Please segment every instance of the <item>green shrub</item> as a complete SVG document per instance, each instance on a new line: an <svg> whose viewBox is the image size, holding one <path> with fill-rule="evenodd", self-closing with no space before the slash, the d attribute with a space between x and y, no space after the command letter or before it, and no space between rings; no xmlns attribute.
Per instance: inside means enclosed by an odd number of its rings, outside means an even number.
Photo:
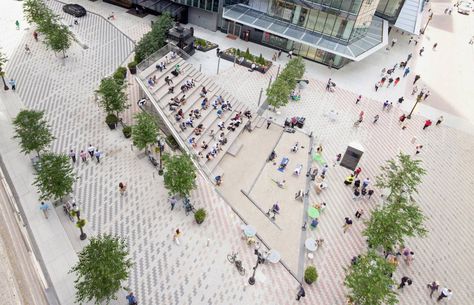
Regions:
<svg viewBox="0 0 474 305"><path fill-rule="evenodd" d="M169 146L173 149L177 149L179 146L177 142L173 136L172 135L168 135L165 140L168 145Z"/></svg>
<svg viewBox="0 0 474 305"><path fill-rule="evenodd" d="M134 61L130 61L132 62L128 63L128 68L132 69L135 68L136 68L137 64L138 63Z"/></svg>
<svg viewBox="0 0 474 305"><path fill-rule="evenodd" d="M236 53L237 57L241 57L241 53L240 49L236 49Z"/></svg>
<svg viewBox="0 0 474 305"><path fill-rule="evenodd" d="M307 284L311 284L317 280L318 278L318 274L316 268L313 266L308 266L305 271L304 275L304 279Z"/></svg>
<svg viewBox="0 0 474 305"><path fill-rule="evenodd" d="M126 76L127 70L125 67L119 67L114 73L113 75L113 79L119 84L123 84Z"/></svg>
<svg viewBox="0 0 474 305"><path fill-rule="evenodd" d="M256 59L256 63L257 63L263 66L266 66L266 61L263 57L261 53L260 52L260 56Z"/></svg>
<svg viewBox="0 0 474 305"><path fill-rule="evenodd" d="M122 129L123 135L124 133L125 138L130 138L131 136L132 131L132 127L130 126L126 126Z"/></svg>
<svg viewBox="0 0 474 305"><path fill-rule="evenodd" d="M119 121L117 116L113 114L109 114L106 116L106 120L105 120L108 125L117 124L118 122Z"/></svg>
<svg viewBox="0 0 474 305"><path fill-rule="evenodd" d="M195 38L195 45L197 45L203 47L203 48L207 46L207 44L206 40L199 38Z"/></svg>
<svg viewBox="0 0 474 305"><path fill-rule="evenodd" d="M199 224L203 223L207 215L205 209L201 208L197 210L194 215L196 222Z"/></svg>

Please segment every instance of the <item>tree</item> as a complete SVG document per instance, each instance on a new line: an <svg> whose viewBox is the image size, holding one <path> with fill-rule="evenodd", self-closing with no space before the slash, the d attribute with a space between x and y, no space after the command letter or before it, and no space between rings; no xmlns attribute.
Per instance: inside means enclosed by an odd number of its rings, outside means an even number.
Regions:
<svg viewBox="0 0 474 305"><path fill-rule="evenodd" d="M152 25L152 30L144 35L137 44L135 48L135 57L134 61L139 63L160 49L166 45L166 35L169 30L172 27L173 21L171 17L167 12L159 17L157 21Z"/></svg>
<svg viewBox="0 0 474 305"><path fill-rule="evenodd" d="M390 275L395 271L395 266L379 256L374 251L370 251L366 254L361 256L357 259L356 263L345 269L346 275L344 285L351 290L348 296L355 304L362 305L391 305L399 303L393 288L396 285Z"/></svg>
<svg viewBox="0 0 474 305"><path fill-rule="evenodd" d="M92 300L97 304L108 304L112 300L116 300L116 293L121 289L122 282L128 279L130 269L133 264L131 260L128 256L128 246L124 239L108 235L98 235L100 236L90 238L90 242L79 254L79 262L71 269L70 273L76 273L77 277L75 281L76 295L76 303L86 303Z"/></svg>
<svg viewBox="0 0 474 305"><path fill-rule="evenodd" d="M49 30L48 28L47 30L45 42L46 46L51 49L55 52L62 52L64 59L66 56L66 51L72 44L74 37L72 33L67 26L57 23L53 23Z"/></svg>
<svg viewBox="0 0 474 305"><path fill-rule="evenodd" d="M407 237L426 237L427 231L423 224L425 217L422 211L416 203L408 201L404 198L400 196L399 201L390 203L382 207L377 208L373 211L369 220L366 224L367 226L363 233L368 239L369 244L373 247L382 246L385 251L392 250L395 245L403 245Z"/></svg>
<svg viewBox="0 0 474 305"><path fill-rule="evenodd" d="M158 131L157 123L153 117L147 113L144 112L140 112L134 115L137 122L137 124L133 126L132 130L132 134L133 144L140 149L145 149L149 145L154 143L157 141Z"/></svg>
<svg viewBox="0 0 474 305"><path fill-rule="evenodd" d="M20 140L21 151L27 154L34 151L40 156L40 152L47 148L55 138L50 131L50 127L44 117L44 111L27 110L23 110L18 113L13 122L16 134L14 137Z"/></svg>
<svg viewBox="0 0 474 305"><path fill-rule="evenodd" d="M164 178L164 182L165 186L168 190L170 195L173 195L177 194L181 197L185 197L189 196L190 192L196 187L196 170L192 161L188 155L174 155L176 156L165 155L163 159L165 167Z"/></svg>
<svg viewBox="0 0 474 305"><path fill-rule="evenodd" d="M111 76L106 78L102 79L98 90L96 91L100 97L99 102L102 107L107 114L113 114L117 116L121 112L129 107L127 103L127 96L125 92L126 85L117 83Z"/></svg>
<svg viewBox="0 0 474 305"><path fill-rule="evenodd" d="M291 91L297 86L297 81L303 77L305 70L305 66L303 61L301 57L297 57L292 59L288 62L283 70L272 84L267 90L267 103L275 108L278 108L287 104Z"/></svg>
<svg viewBox="0 0 474 305"><path fill-rule="evenodd" d="M417 187L421 182L421 178L427 173L421 166L421 160L415 160L410 157L410 155L399 153L395 159L388 160L384 166L381 166L382 174L377 177L376 186L382 189L386 189L390 191L388 198L390 200L394 197L404 196L409 197L416 193L417 193Z"/></svg>
<svg viewBox="0 0 474 305"><path fill-rule="evenodd" d="M33 184L38 187L40 194L40 199L45 200L49 199L58 200L71 193L73 189L73 184L75 180L75 176L68 156L64 155L59 155L51 153L46 153L41 156L38 170L37 170L35 179Z"/></svg>
<svg viewBox="0 0 474 305"><path fill-rule="evenodd" d="M26 19L29 24L35 23L38 24L45 19L46 15L47 15L48 9L45 5L41 0L26 0L23 4L23 11Z"/></svg>
<svg viewBox="0 0 474 305"><path fill-rule="evenodd" d="M5 91L9 90L9 88L6 83L4 78L5 74L4 68L5 70L5 65L8 60L3 52L0 51L0 76L1 76Z"/></svg>

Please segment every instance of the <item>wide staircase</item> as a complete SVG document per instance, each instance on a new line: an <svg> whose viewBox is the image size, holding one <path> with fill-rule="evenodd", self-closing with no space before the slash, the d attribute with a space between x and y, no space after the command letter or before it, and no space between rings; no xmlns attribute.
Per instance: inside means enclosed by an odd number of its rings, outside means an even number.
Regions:
<svg viewBox="0 0 474 305"><path fill-rule="evenodd" d="M236 156L242 145L235 142L249 120L244 114L250 108L241 103L233 96L218 86L209 78L179 56L172 60L169 52L167 57L170 61L162 72L156 69L155 65L161 62L165 62L165 56L137 75L148 88L160 108L179 135L183 141L198 158L199 162L212 177L223 174L218 165L221 160L227 153ZM220 95L224 101L229 101L231 105L231 110L224 110L219 118L217 111L221 107L213 108L212 103ZM220 133L224 133L227 143L220 146L220 150L215 157L209 160L206 156L218 141ZM260 127L264 124L265 119L258 116L255 111L251 111L251 128ZM201 117L193 119L193 127L189 126L183 129L182 123L188 119L191 112L195 109L199 110ZM186 103L171 111L169 105L173 97L181 98L186 95ZM240 111L242 123L233 131L227 129L231 121ZM210 106L206 109L202 109L201 104L204 98L199 94L204 86L208 92L206 96ZM183 93L180 88L188 80L194 80L195 86ZM169 93L169 87L164 80L167 76L173 81L174 93ZM184 119L177 121L175 116L180 108L184 113ZM204 129L200 135L195 135L194 129L202 123ZM176 77L172 73L176 65L180 65L180 72ZM148 85L148 80L154 76L156 80L153 86ZM218 126L219 122L224 122L225 129L220 130ZM204 142L208 145L207 149L200 148ZM194 137L194 148L191 141Z"/></svg>

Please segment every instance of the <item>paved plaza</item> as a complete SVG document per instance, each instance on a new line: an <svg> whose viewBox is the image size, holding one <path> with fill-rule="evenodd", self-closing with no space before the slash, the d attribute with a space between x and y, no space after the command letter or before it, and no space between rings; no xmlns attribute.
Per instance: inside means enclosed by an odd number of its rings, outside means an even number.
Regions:
<svg viewBox="0 0 474 305"><path fill-rule="evenodd" d="M94 99L94 92L101 79L129 60L136 40L149 30L149 24L155 17L135 18L120 8L97 1L68 1L82 4L91 12L71 29L79 39L68 52L68 58L63 59L33 40L33 28L23 27L17 33L13 24L19 9L6 11L11 15L2 21L10 34L1 39L8 54L7 76L17 79L17 91L0 92L1 114L0 152L41 253L41 263L51 281L61 304L74 304L73 276L67 272L77 260L77 252L87 243L79 241L77 229L65 220L60 209L45 220L38 208L38 196L32 184L33 172L28 156L22 155L12 137L11 119L23 108L45 110L55 136L51 151L65 153L70 149L80 150L92 143L106 154L101 163L76 164L74 169L78 176L74 194L87 220L86 231L89 236L107 232L125 237L130 245L130 255L135 263L127 287L133 290L142 304L293 304L301 274L299 265L315 264L319 274L318 283L305 287L307 295L302 304L344 304L343 270L353 256L367 248L361 233L364 221L358 221L346 234L342 232L343 217L352 216L361 206L366 212L363 218L368 219L371 209L381 203L381 191L376 189L373 199L353 202L350 191L342 182L349 172L340 166L330 167L327 177L328 189L317 195L311 187L309 203L325 201L328 206L321 216L318 228L303 234L326 240L311 262L302 252L300 236L304 212L301 202L282 198L283 213L272 222L263 214L279 196L270 179L280 177L274 165L264 160L275 146L277 151L277 165L294 141L308 141L292 162L286 173L291 189L299 188L305 177L291 177L295 164L306 162L310 147L307 135L282 133L279 125L289 116L306 116L305 133L313 133L313 147L322 144L324 158L331 164L336 155L343 152L350 142L359 142L366 150L361 160L362 177L370 177L374 183L381 164L401 151L414 155L417 143L424 146L419 157L427 171L416 198L427 217L428 237L407 241L417 256L410 267L401 262L394 279L409 275L415 282L399 294L400 304L432 304L425 284L436 279L455 292L450 304L469 304L474 296L469 284L473 281L469 254L474 251L471 223L473 218L474 179L470 172L474 161L473 107L465 102L472 95L468 72L473 70L472 45L458 43L464 58L470 58L463 68L460 59L452 59L452 66L436 66L452 73L462 71L448 82L431 70L430 62L441 62L436 56L449 57L447 47L457 27L472 25L472 16L442 16L446 2L432 2L435 16L420 44L426 43L426 53L419 59L414 48L413 73L393 89L372 90L381 70L404 58L408 37L399 37L399 45L388 54L383 50L373 55L373 62L354 63L338 71L312 63L307 63L308 86L301 90L302 99L274 112L268 110L263 114L276 122L267 131L264 127L240 135L239 142L245 144L236 156L225 155L218 167L225 172L223 185L217 189L203 177L198 177L198 186L191 196L193 204L208 210L208 219L199 227L180 205L171 212L162 179L141 152L131 146L131 141L124 138L120 130L110 131L104 121L104 116ZM284 54L265 76L221 60L218 76L215 51L197 54L188 61L249 109L257 110L260 90L265 89L287 60ZM253 249L242 240L241 226L246 223L254 225L266 245L281 252L284 264L266 264L258 267L256 286L248 286L247 279L256 260ZM402 131L397 118L414 104L408 93L416 71L423 75L422 82L434 93ZM218 42L222 48L247 46L270 59L274 50L241 41L227 40L224 34L197 29L196 35ZM132 107L123 115L125 122L132 123L140 90L132 77L128 75L128 93ZM238 252L248 273L242 278L225 257L233 251ZM387 112L382 110L382 102L388 98L395 104L400 94L407 96L405 103ZM441 114L447 118L443 124L422 130L426 116L434 120ZM47 4L70 25L73 19L62 13L60 2L50 0ZM337 82L336 92L328 93L324 88L328 76ZM180 246L173 243L172 234L177 227L184 231ZM257 204L244 201L238 207L234 200L243 196L242 188ZM121 197L116 187L121 180L129 186L126 196ZM358 129L352 126L362 109L366 118ZM437 39L445 41L436 52L431 52L430 44ZM25 54L23 47L26 42L31 47L32 55ZM329 119L327 113L332 110L338 114L335 121ZM125 304L124 290L115 304ZM117 17L113 22L105 19L113 11ZM249 167L248 176L235 169ZM354 101L360 93L363 99L357 106ZM372 124L372 117L380 114L379 122Z"/></svg>

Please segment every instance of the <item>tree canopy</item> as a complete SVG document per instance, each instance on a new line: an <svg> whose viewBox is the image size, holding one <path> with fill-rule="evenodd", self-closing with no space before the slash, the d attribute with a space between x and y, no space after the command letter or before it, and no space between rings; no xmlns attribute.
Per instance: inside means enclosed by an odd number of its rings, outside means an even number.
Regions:
<svg viewBox="0 0 474 305"><path fill-rule="evenodd" d="M72 33L67 26L60 24L53 23L48 31L46 36L45 43L47 47L51 49L55 52L62 52L64 57L66 56L65 52L72 44L74 37Z"/></svg>
<svg viewBox="0 0 474 305"><path fill-rule="evenodd" d="M134 115L137 123L133 126L132 130L132 134L133 144L140 149L145 149L147 146L156 142L158 134L158 129L157 124L154 118L149 114L145 112L140 112Z"/></svg>
<svg viewBox="0 0 474 305"><path fill-rule="evenodd" d="M345 269L346 275L344 283L350 290L348 297L357 305L392 305L398 303L397 296L393 288L395 287L395 283L391 277L391 275L395 270L395 266L376 254L375 252L370 251L366 254L362 255L357 259L356 263Z"/></svg>
<svg viewBox="0 0 474 305"><path fill-rule="evenodd" d="M64 155L59 155L51 153L46 153L41 156L38 169L33 184L38 187L38 192L39 190L41 200L49 200L47 199L57 200L61 199L72 192L75 179L72 166L68 156Z"/></svg>
<svg viewBox="0 0 474 305"><path fill-rule="evenodd" d="M158 17L157 21L152 25L152 30L144 35L137 44L135 48L135 57L134 62L139 63L160 49L166 45L166 35L171 28L173 23L171 16L167 13L166 13Z"/></svg>
<svg viewBox="0 0 474 305"><path fill-rule="evenodd" d="M189 196L190 192L196 187L196 169L192 161L188 155L177 155L171 156L166 154L163 159L165 168L164 177L164 182L165 186L168 190L170 195L178 194L182 197Z"/></svg>
<svg viewBox="0 0 474 305"><path fill-rule="evenodd" d="M113 77L108 77L103 79L102 78L99 88L96 92L98 93L99 97L99 102L102 107L107 114L114 114L118 116L118 114L129 107L127 103L127 95L125 92L126 85L116 82Z"/></svg>
<svg viewBox="0 0 474 305"><path fill-rule="evenodd" d="M81 303L88 302L92 300L97 304L108 304L113 300L117 299L116 294L122 287L122 283L128 279L130 269L133 264L128 253L128 246L124 239L109 235L98 235L100 236L90 238L90 242L79 254L79 262L71 269L70 273L74 273L78 276L75 281L76 295L76 302Z"/></svg>
<svg viewBox="0 0 474 305"><path fill-rule="evenodd" d="M267 90L267 103L273 107L278 108L286 105L289 101L290 94L292 90L297 86L297 81L303 77L305 70L305 66L303 61L301 57L297 57L292 59L288 62L283 70L276 79Z"/></svg>
<svg viewBox="0 0 474 305"><path fill-rule="evenodd" d="M48 147L55 138L50 131L50 127L44 117L44 111L26 110L21 110L13 121L14 128L16 133L14 137L20 140L21 151L27 154L34 151L39 156L41 151Z"/></svg>

